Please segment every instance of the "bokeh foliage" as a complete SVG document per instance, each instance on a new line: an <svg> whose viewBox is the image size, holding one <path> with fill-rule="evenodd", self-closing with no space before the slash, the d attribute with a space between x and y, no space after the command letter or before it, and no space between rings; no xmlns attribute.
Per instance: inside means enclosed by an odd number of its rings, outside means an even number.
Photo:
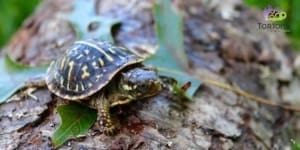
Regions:
<svg viewBox="0 0 300 150"><path fill-rule="evenodd" d="M287 13L287 19L286 19L281 23L284 23L288 28L289 32L287 32L287 34L290 38L292 43L297 50L300 50L300 15L299 11L300 7L300 1L298 0L247 0L245 1L248 5L257 7L261 9L262 10L267 7L270 6L281 9Z"/></svg>
<svg viewBox="0 0 300 150"><path fill-rule="evenodd" d="M41 0L0 0L0 17L1 21L0 26L0 48L7 42L22 23L26 17L30 15L40 1ZM274 7L277 7L287 12L288 15L286 20L284 22L291 31L287 33L289 36L294 46L300 51L300 13L296 10L300 8L300 0L273 0L275 1L267 0L245 0L245 2L251 6L254 6L263 9L270 5Z"/></svg>
<svg viewBox="0 0 300 150"><path fill-rule="evenodd" d="M0 47L1 47L7 42L22 23L26 17L28 17L34 10L36 5L41 1L39 0L0 0L0 17L1 21L0 26Z"/></svg>

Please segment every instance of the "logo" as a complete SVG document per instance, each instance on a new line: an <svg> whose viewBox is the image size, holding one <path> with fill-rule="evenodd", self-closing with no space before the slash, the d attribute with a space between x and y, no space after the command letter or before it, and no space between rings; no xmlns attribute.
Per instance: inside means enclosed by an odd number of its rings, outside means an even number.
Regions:
<svg viewBox="0 0 300 150"><path fill-rule="evenodd" d="M258 22L258 28L259 30L275 32L289 32L289 30L287 30L287 25L279 21L282 21L286 19L287 17L287 13L277 8L273 8L270 6L269 6L265 8L263 12L263 16L266 22Z"/></svg>
<svg viewBox="0 0 300 150"><path fill-rule="evenodd" d="M263 14L264 17L266 21L270 21L274 22L281 21L285 19L286 19L287 15L286 12L282 11L281 10L277 8L273 8L270 6L268 6L268 7L264 9Z"/></svg>

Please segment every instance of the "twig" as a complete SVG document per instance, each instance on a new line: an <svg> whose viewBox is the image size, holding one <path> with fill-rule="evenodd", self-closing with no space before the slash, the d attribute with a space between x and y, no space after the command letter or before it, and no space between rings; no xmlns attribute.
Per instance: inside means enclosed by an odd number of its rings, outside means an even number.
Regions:
<svg viewBox="0 0 300 150"><path fill-rule="evenodd" d="M255 101L259 103L274 107L279 107L283 109L293 111L300 112L300 107L294 107L287 105L283 105L279 104L272 100L265 99L261 97L254 95L245 91L232 86L228 84L216 81L209 79L203 79L202 77L201 81L207 84L213 85L221 88L229 90L235 93L245 97L249 99L250 100Z"/></svg>

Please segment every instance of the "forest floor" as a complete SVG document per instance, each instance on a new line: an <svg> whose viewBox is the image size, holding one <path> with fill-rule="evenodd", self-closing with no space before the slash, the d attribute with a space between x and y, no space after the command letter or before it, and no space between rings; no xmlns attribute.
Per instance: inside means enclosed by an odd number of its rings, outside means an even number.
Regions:
<svg viewBox="0 0 300 150"><path fill-rule="evenodd" d="M203 82L191 101L182 100L167 90L156 96L147 100L135 102L112 109L112 115L119 120L120 130L115 136L107 136L99 132L96 127L92 127L87 135L68 141L58 149L193 149L290 149L292 139L296 140L299 135L300 124L298 114L292 111L251 101L250 97L204 82L207 79L228 84L252 94L282 104L294 104L299 103L300 97L298 90L300 85L299 54L292 50L288 40L284 33L258 29L258 23L264 22L262 12L248 8L237 0L226 0L226 2L215 0L208 2L202 1L187 1L183 2L178 0L172 3L184 17L184 44L189 60L192 65L190 69L193 75L202 78ZM39 100L30 97L16 98L0 105L0 147L7 149L54 149L50 138L61 122L55 107L69 102L53 95L45 88L39 88L33 93ZM14 60L34 66L47 63L52 60L58 58L70 44L76 40L75 32L67 21L62 17L71 11L74 2L67 0L44 0L36 11L23 25L4 49ZM118 31L114 35L116 43L137 50L151 51L155 49L157 40L154 29L154 22L152 14L152 1L144 1L110 0L112 1L96 1L95 8L98 15L114 18L121 18L121 24Z"/></svg>

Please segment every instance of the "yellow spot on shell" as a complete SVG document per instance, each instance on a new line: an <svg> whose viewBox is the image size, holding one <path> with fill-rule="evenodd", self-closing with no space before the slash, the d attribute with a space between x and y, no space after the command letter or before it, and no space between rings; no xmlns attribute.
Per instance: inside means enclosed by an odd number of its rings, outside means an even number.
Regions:
<svg viewBox="0 0 300 150"><path fill-rule="evenodd" d="M65 63L65 59L67 58L63 57L60 63L60 70L64 70L63 69Z"/></svg>
<svg viewBox="0 0 300 150"><path fill-rule="evenodd" d="M81 85L81 91L85 90L85 88L83 84L79 84Z"/></svg>
<svg viewBox="0 0 300 150"><path fill-rule="evenodd" d="M125 58L126 57L120 56L122 55L117 55L120 59L124 60Z"/></svg>
<svg viewBox="0 0 300 150"><path fill-rule="evenodd" d="M69 63L69 67L70 67L68 71L68 81L71 81L71 77L72 79L71 74L73 70L74 64L75 64L74 61L72 61Z"/></svg>
<svg viewBox="0 0 300 150"><path fill-rule="evenodd" d="M128 50L124 47L117 47L122 50L126 51Z"/></svg>
<svg viewBox="0 0 300 150"><path fill-rule="evenodd" d="M75 58L77 59L77 60L81 58L82 57L84 56L81 54Z"/></svg>
<svg viewBox="0 0 300 150"><path fill-rule="evenodd" d="M108 49L111 53L116 54L116 51L111 47L108 48Z"/></svg>
<svg viewBox="0 0 300 150"><path fill-rule="evenodd" d="M63 83L64 81L63 77L61 75L60 82L61 87L64 87Z"/></svg>
<svg viewBox="0 0 300 150"><path fill-rule="evenodd" d="M79 88L78 84L76 84L76 86L75 91L78 92L79 91L78 87Z"/></svg>
<svg viewBox="0 0 300 150"><path fill-rule="evenodd" d="M72 76L71 76L75 62L74 64L74 61L70 61L69 64L68 76L67 89L68 90L70 90L70 86L69 88L70 84L69 84L72 80L71 81Z"/></svg>
<svg viewBox="0 0 300 150"><path fill-rule="evenodd" d="M100 64L100 66L104 66L104 62L100 57L98 60Z"/></svg>
<svg viewBox="0 0 300 150"><path fill-rule="evenodd" d="M85 65L85 66L82 67L83 74L81 76L82 79L84 79L90 76L90 74L87 69L89 68Z"/></svg>

